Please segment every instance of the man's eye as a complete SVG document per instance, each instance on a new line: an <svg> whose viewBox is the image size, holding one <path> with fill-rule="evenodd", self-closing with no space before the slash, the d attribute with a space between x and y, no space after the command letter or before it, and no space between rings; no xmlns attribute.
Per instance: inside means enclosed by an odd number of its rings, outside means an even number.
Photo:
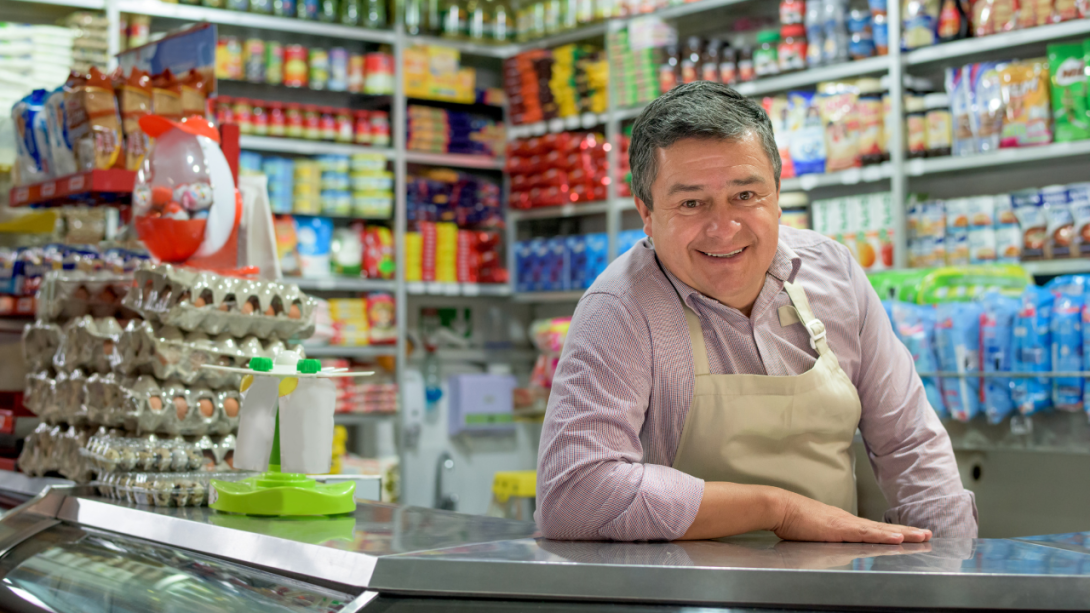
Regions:
<svg viewBox="0 0 1090 613"><path fill-rule="evenodd" d="M754 192L750 191L745 191L738 195L738 199L745 201L753 199L755 196Z"/></svg>
<svg viewBox="0 0 1090 613"><path fill-rule="evenodd" d="M689 209L696 208L700 205L699 201L693 200L683 201L682 206L683 208L687 208Z"/></svg>

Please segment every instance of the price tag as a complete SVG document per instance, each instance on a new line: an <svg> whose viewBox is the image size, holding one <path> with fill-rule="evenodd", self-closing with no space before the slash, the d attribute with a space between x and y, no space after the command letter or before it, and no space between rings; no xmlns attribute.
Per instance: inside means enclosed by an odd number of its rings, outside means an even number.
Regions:
<svg viewBox="0 0 1090 613"><path fill-rule="evenodd" d="M441 287L443 294L449 296L456 296L460 294L460 289L459 284L455 283L442 283Z"/></svg>
<svg viewBox="0 0 1090 613"><path fill-rule="evenodd" d="M878 166L867 166L862 169L862 180L865 182L876 182L882 179L883 177L882 167Z"/></svg>
<svg viewBox="0 0 1090 613"><path fill-rule="evenodd" d="M907 167L907 174L913 176L920 176L924 174L925 168L923 160L917 158L915 159L909 160Z"/></svg>
<svg viewBox="0 0 1090 613"><path fill-rule="evenodd" d="M562 205L559 209L560 216L570 216L574 214L577 208L572 204L568 204Z"/></svg>
<svg viewBox="0 0 1090 613"><path fill-rule="evenodd" d="M544 122L539 122L531 125L530 135L535 136L541 136L547 133L547 124Z"/></svg>
<svg viewBox="0 0 1090 613"><path fill-rule="evenodd" d="M814 189L818 184L818 180L816 175L812 174L809 174L799 177L799 182L800 186L803 191L808 191Z"/></svg>
<svg viewBox="0 0 1090 613"><path fill-rule="evenodd" d="M566 130L576 130L580 128L580 117L577 115L566 117L564 122Z"/></svg>
<svg viewBox="0 0 1090 613"><path fill-rule="evenodd" d="M52 181L42 185L40 191L42 198L48 198L53 197L56 193L56 181Z"/></svg>
<svg viewBox="0 0 1090 613"><path fill-rule="evenodd" d="M83 189L85 185L85 179L86 175L80 174L81 175L76 175L68 179L67 189L69 193L76 193Z"/></svg>
<svg viewBox="0 0 1090 613"><path fill-rule="evenodd" d="M481 294L480 285L470 283L462 285L462 291L465 296L477 296Z"/></svg>
<svg viewBox="0 0 1090 613"><path fill-rule="evenodd" d="M859 184L861 177L861 170L858 168L852 168L843 171L840 173L840 177L842 184L847 185Z"/></svg>
<svg viewBox="0 0 1090 613"><path fill-rule="evenodd" d="M425 284L421 282L412 282L406 284L406 291L411 294L425 294Z"/></svg>
<svg viewBox="0 0 1090 613"><path fill-rule="evenodd" d="M555 118L550 120L548 124L548 128L549 132L554 133L558 133L564 131L564 123L563 119L559 118Z"/></svg>
<svg viewBox="0 0 1090 613"><path fill-rule="evenodd" d="M597 125L598 121L598 117L593 113L588 113L582 114L582 128L588 129Z"/></svg>

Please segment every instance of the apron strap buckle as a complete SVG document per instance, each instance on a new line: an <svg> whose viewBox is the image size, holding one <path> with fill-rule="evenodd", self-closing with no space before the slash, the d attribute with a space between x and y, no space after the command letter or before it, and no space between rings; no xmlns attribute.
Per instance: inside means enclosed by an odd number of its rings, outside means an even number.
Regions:
<svg viewBox="0 0 1090 613"><path fill-rule="evenodd" d="M813 319L805 323L805 326L810 337L810 345L816 352L818 349L816 342L826 338L826 329L824 325L820 320Z"/></svg>

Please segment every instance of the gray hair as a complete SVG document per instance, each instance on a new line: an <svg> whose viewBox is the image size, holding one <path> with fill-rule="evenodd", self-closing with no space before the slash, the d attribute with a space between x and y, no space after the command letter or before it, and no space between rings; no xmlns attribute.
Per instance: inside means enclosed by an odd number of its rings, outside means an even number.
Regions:
<svg viewBox="0 0 1090 613"><path fill-rule="evenodd" d="M772 166L777 187L779 186L782 165L770 120L762 107L726 85L704 81L698 81L677 87L650 103L635 120L629 150L633 194L652 209L651 187L657 174L656 149L668 147L680 140L690 138L737 141L753 133L757 135Z"/></svg>

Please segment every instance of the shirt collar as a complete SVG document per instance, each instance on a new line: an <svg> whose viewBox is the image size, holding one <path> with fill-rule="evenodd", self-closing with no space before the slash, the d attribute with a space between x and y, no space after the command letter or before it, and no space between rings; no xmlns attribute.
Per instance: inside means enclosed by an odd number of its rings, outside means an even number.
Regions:
<svg viewBox="0 0 1090 613"><path fill-rule="evenodd" d="M776 252L767 273L781 283L788 282L793 282L797 275L802 263L801 259L788 244L779 239ZM695 310L695 304L697 300L708 300L715 301L715 299L705 296L679 279L659 260L667 278L685 303Z"/></svg>

